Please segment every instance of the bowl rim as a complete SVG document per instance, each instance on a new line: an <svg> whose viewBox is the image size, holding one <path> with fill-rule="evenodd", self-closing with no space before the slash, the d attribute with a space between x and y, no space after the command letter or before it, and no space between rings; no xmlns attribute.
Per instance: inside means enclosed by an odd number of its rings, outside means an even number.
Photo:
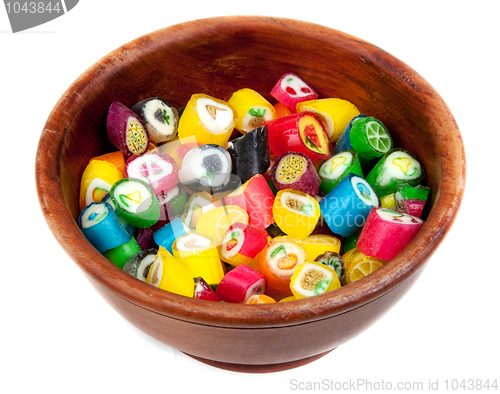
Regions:
<svg viewBox="0 0 500 394"><path fill-rule="evenodd" d="M451 112L443 100L427 81L403 62L382 49L366 41L326 26L287 18L252 15L236 15L198 19L169 26L152 32L130 41L101 58L78 77L62 95L49 116L40 137L36 160L36 183L39 202L45 219L54 236L66 252L91 280L93 284L104 287L115 295L133 304L159 314L194 323L211 325L219 327L260 328L302 324L335 316L372 302L395 289L409 277L422 268L451 227L459 210L465 187L465 152L460 132ZM65 128L61 126L61 116L68 117L71 111L61 112L61 106L72 108L78 105L88 87L84 82L90 76L98 82L103 76L102 67L112 66L112 59L124 52L131 53L145 41L162 41L164 46L174 42L177 36L198 34L209 25L212 32L223 28L229 24L244 29L276 29L342 46L369 60L375 66L386 72L389 62L399 73L388 73L398 79L408 92L422 96L428 105L440 113L440 125L443 137L440 142L443 173L442 182L429 216L422 229L411 243L411 253L408 247L395 258L370 275L338 290L310 298L274 304L253 305L217 303L184 297L158 289L134 278L115 266L89 244L78 227L65 203L57 159L65 142ZM121 65L136 61L136 56L120 57Z"/></svg>

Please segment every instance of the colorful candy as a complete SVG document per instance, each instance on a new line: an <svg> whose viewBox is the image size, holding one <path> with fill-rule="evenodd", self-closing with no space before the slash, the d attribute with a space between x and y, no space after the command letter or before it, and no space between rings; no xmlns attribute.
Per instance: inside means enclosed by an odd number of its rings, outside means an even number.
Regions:
<svg viewBox="0 0 500 394"><path fill-rule="evenodd" d="M260 174L264 174L268 169L270 165L270 155L268 129L266 125L255 129L238 138L236 138L228 142L227 149L231 157L232 165L232 173L240 179L243 184L255 175Z"/></svg>
<svg viewBox="0 0 500 394"><path fill-rule="evenodd" d="M220 301L214 290L212 288L202 277L197 277L199 278L195 278L195 286L193 298L205 300L210 301L218 302Z"/></svg>
<svg viewBox="0 0 500 394"><path fill-rule="evenodd" d="M116 101L110 105L107 121L108 138L120 150L92 158L81 179L79 225L87 239L111 262L139 280L180 295L215 302L258 304L288 301L322 294L364 278L393 258L413 239L424 223L420 218L431 189L420 185L425 178L424 168L417 158L403 149L393 149L392 137L380 120L361 114L352 102L336 98L322 98L296 74L287 73L283 76L270 93L279 102L273 105L258 92L245 88L236 91L224 101L204 94L193 94L186 106L178 111L162 99L155 97L140 101L130 109Z"/></svg>
<svg viewBox="0 0 500 394"><path fill-rule="evenodd" d="M332 252L339 252L341 247L341 241L336 237L331 235L323 234L313 234L304 239L298 239L297 241L302 247L306 253L307 256L306 261L313 261L319 256L329 251Z"/></svg>
<svg viewBox="0 0 500 394"><path fill-rule="evenodd" d="M243 209L236 205L225 205L213 208L202 214L199 219L196 226L196 232L214 241L216 246L221 245L225 236L227 230L235 223L240 223L247 225L249 220L247 212Z"/></svg>
<svg viewBox="0 0 500 394"><path fill-rule="evenodd" d="M153 97L141 101L132 106L131 110L140 116L147 130L149 136L152 141L158 144L173 139L177 134L177 127L179 119L178 112L175 108L171 106L163 99L157 97Z"/></svg>
<svg viewBox="0 0 500 394"><path fill-rule="evenodd" d="M189 269L175 258L165 248L160 247L155 259L149 270L147 278L147 283L163 290L188 297L193 297L194 293L194 279Z"/></svg>
<svg viewBox="0 0 500 394"><path fill-rule="evenodd" d="M326 252L322 254L317 256L314 261L325 265L334 269L337 275L342 286L347 285L346 278L346 273L343 258L339 253L330 251L326 251Z"/></svg>
<svg viewBox="0 0 500 394"><path fill-rule="evenodd" d="M177 169L177 165L175 161L171 156L159 152L157 153L147 153L139 156L135 155L131 156L126 162L125 167L125 171L126 177L141 179L150 185L155 195L163 194L168 192L177 185L178 181Z"/></svg>
<svg viewBox="0 0 500 394"><path fill-rule="evenodd" d="M296 299L300 299L317 295L340 288L341 286L340 282L334 269L321 263L313 262L305 262L296 267L290 281L290 287Z"/></svg>
<svg viewBox="0 0 500 394"><path fill-rule="evenodd" d="M264 294L266 287L266 278L260 273L245 265L240 265L233 269L226 274L217 287L216 292L217 296L224 302L237 303L242 303L252 295L255 294Z"/></svg>
<svg viewBox="0 0 500 394"><path fill-rule="evenodd" d="M182 160L182 165L179 171L178 176L180 181L186 189L194 193L204 191L219 191L228 185L232 168L232 162L230 154L221 146L214 144L205 144L189 150Z"/></svg>
<svg viewBox="0 0 500 394"><path fill-rule="evenodd" d="M370 184L363 178L357 175L350 173L319 203L322 215L330 229L335 233L345 237L349 237L355 232L357 228L362 227L372 208L380 206L380 200Z"/></svg>
<svg viewBox="0 0 500 394"><path fill-rule="evenodd" d="M221 146L225 146L234 128L236 117L236 111L225 101L203 94L193 94L187 104L179 121L178 134L181 139L195 135L196 141L200 144L216 144Z"/></svg>
<svg viewBox="0 0 500 394"><path fill-rule="evenodd" d="M175 218L164 226L153 233L153 237L154 241L157 245L165 248L171 253L173 253L172 246L175 240L186 233L190 232L190 230L184 223L181 218Z"/></svg>
<svg viewBox="0 0 500 394"><path fill-rule="evenodd" d="M131 178L123 178L114 184L110 191L111 198L119 214L128 222L134 226L141 228L148 227L156 223L160 217L160 211L158 201L151 187L145 182L139 179Z"/></svg>
<svg viewBox="0 0 500 394"><path fill-rule="evenodd" d="M265 229L274 223L273 211L273 204L275 197L265 179L262 175L259 174L254 176L240 187L225 197L223 202L227 205L236 205L248 212L248 224L258 228Z"/></svg>
<svg viewBox="0 0 500 394"><path fill-rule="evenodd" d="M83 172L80 183L80 193L79 204L81 209L93 202L100 202L105 195L109 193L113 184L124 177L122 172L113 165L106 161L98 160L91 160Z"/></svg>
<svg viewBox="0 0 500 394"><path fill-rule="evenodd" d="M392 138L384 124L379 120L373 117L363 117L352 123L350 133L350 139L352 147L361 157L369 161L382 156L393 148L393 143Z"/></svg>
<svg viewBox="0 0 500 394"><path fill-rule="evenodd" d="M395 210L420 218L426 204L428 196L430 192L430 188L421 185L413 186L403 184L398 187L398 190L394 194L397 209Z"/></svg>
<svg viewBox="0 0 500 394"><path fill-rule="evenodd" d="M313 197L317 195L320 187L321 180L310 158L304 154L299 152L287 152L278 157L275 161L271 169L271 180L278 191L286 189L293 189L307 194Z"/></svg>
<svg viewBox="0 0 500 394"><path fill-rule="evenodd" d="M236 222L228 228L219 247L219 252L221 260L233 266L243 265L241 264L249 265L257 256L267 244L268 240L268 234L265 230L238 222Z"/></svg>
<svg viewBox="0 0 500 394"><path fill-rule="evenodd" d="M271 91L271 95L280 102L288 107L293 111L297 111L296 107L298 103L305 101L317 99L318 95L312 88L297 75L293 73L287 73L282 76Z"/></svg>
<svg viewBox="0 0 500 394"><path fill-rule="evenodd" d="M359 110L349 101L337 98L325 98L301 102L296 105L297 112L309 111L315 113L317 117L321 120L324 125L329 138L332 143L336 142L340 137L351 120L353 118L360 114Z"/></svg>
<svg viewBox="0 0 500 394"><path fill-rule="evenodd" d="M266 277L267 285L272 288L278 291L285 291L289 290L290 280L294 272L296 267L306 261L306 254L303 248L294 238L287 236L273 238L260 253L257 259L257 264L258 270Z"/></svg>
<svg viewBox="0 0 500 394"><path fill-rule="evenodd" d="M285 189L278 192L273 205L273 215L277 225L287 234L297 239L303 239L309 236L314 230L320 216L320 207L317 201L309 195L293 189Z"/></svg>
<svg viewBox="0 0 500 394"><path fill-rule="evenodd" d="M374 208L370 213L361 232L357 245L360 251L370 256L376 257L385 260L389 260L393 258L405 247L411 242L423 225L424 221L416 217L403 213L383 208Z"/></svg>
<svg viewBox="0 0 500 394"><path fill-rule="evenodd" d="M372 170L366 175L366 180L371 184L377 195L384 196L395 192L400 184L406 183L412 186L419 184L425 179L425 171L419 160L413 155L407 151L402 149L397 148L388 152L380 159Z"/></svg>
<svg viewBox="0 0 500 394"><path fill-rule="evenodd" d="M131 237L124 227L119 222L112 207L107 203L99 203L93 202L84 208L78 218L78 224L82 232L89 242L101 253L119 246L129 241Z"/></svg>
<svg viewBox="0 0 500 394"><path fill-rule="evenodd" d="M126 159L133 155L138 155L144 153L147 149L149 145L149 137L140 117L137 114L121 103L115 101L109 107L107 119L107 131L110 142L123 153Z"/></svg>
<svg viewBox="0 0 500 394"><path fill-rule="evenodd" d="M200 234L191 232L178 237L173 243L172 248L174 257L190 271L193 279L200 276L210 285L217 285L224 276L224 272L215 243L210 239Z"/></svg>
<svg viewBox="0 0 500 394"><path fill-rule="evenodd" d="M313 162L324 161L330 157L332 151L330 141L322 123L312 112L300 112L284 117L269 121L265 123L268 127L270 148L273 153L279 156L284 153L291 152L301 152L308 156Z"/></svg>
<svg viewBox="0 0 500 394"><path fill-rule="evenodd" d="M125 264L131 256L141 251L141 249L138 244L135 238L131 237L129 241L112 249L103 252L103 256L109 260L115 265L119 268L123 269Z"/></svg>
<svg viewBox="0 0 500 394"><path fill-rule="evenodd" d="M132 276L144 282L147 282L148 273L155 259L159 249L153 248L143 250L131 256L124 265L123 270L128 273Z"/></svg>
<svg viewBox="0 0 500 394"><path fill-rule="evenodd" d="M274 107L261 95L252 89L244 88L233 93L227 102L231 106L233 107L236 113L235 129L243 133L247 133L263 125L265 121L271 120L276 118L276 113Z"/></svg>
<svg viewBox="0 0 500 394"><path fill-rule="evenodd" d="M319 189L322 193L327 194L350 173L356 174L360 176L363 176L361 165L357 154L354 150L350 150L337 153L327 160L323 162L318 169L318 173L320 180L320 184Z"/></svg>

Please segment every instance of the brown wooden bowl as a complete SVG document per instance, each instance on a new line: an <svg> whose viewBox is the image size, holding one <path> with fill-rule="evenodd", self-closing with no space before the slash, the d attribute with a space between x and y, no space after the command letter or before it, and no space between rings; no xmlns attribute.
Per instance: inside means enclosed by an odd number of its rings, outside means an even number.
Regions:
<svg viewBox="0 0 500 394"><path fill-rule="evenodd" d="M326 27L289 19L254 16L234 16L197 20L168 27L143 36L115 50L87 70L69 87L50 114L39 142L36 164L36 174L39 202L51 231L62 246L105 300L133 325L162 342L219 367L249 371L268 371L294 367L314 359L356 336L380 317L404 295L420 275L425 264L452 225L462 199L465 183L465 155L460 132L450 111L439 95L419 74L385 51L367 42ZM217 303L192 299L163 291L138 280L116 267L91 246L77 226L79 182L84 169L92 157L116 150L107 140L106 119L109 105L116 100L128 106L148 97L159 96L178 108L186 104L192 94L203 93L223 99L241 87L253 88L275 103L269 92L284 72L294 72L310 83L322 97L338 97L354 103L362 113L377 117L389 128L396 146L407 149L419 157L428 171L427 185L432 188L431 210L423 228L409 246L395 258L367 277L333 292L297 301L263 305L249 305Z"/></svg>

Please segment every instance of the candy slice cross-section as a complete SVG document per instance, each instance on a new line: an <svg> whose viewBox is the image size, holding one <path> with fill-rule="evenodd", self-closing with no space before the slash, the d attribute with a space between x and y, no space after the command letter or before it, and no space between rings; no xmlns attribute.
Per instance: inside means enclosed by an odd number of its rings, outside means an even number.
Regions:
<svg viewBox="0 0 500 394"><path fill-rule="evenodd" d="M371 184L378 195L383 196L393 193L397 190L398 186L404 183L414 186L421 183L425 178L425 171L419 160L409 152L402 149L397 148L388 152L380 159L372 170L366 175L366 180Z"/></svg>
<svg viewBox="0 0 500 394"><path fill-rule="evenodd" d="M353 149L363 158L367 160L373 160L384 155L386 153L393 148L393 143L392 138L384 124L379 120L373 117L364 117L366 118L361 118L352 124L350 134L350 138Z"/></svg>
<svg viewBox="0 0 500 394"><path fill-rule="evenodd" d="M318 189L325 194L327 194L350 173L353 173L363 177L361 165L357 153L353 150L340 152L334 155L329 159L322 163L318 170L318 173L321 183Z"/></svg>
<svg viewBox="0 0 500 394"><path fill-rule="evenodd" d="M160 211L158 201L151 187L145 182L139 179L131 178L124 178L114 184L110 192L111 199L120 215L128 222L137 227L142 228L149 227L157 222L160 217Z"/></svg>
<svg viewBox="0 0 500 394"><path fill-rule="evenodd" d="M290 287L294 296L298 299L309 297L325 293L325 292L334 290L341 287L338 277L334 269L321 263L313 262L305 262L296 268L290 282Z"/></svg>
<svg viewBox="0 0 500 394"><path fill-rule="evenodd" d="M311 86L309 86L299 75L292 73L287 73L282 76L271 91L271 95L280 102L289 107L294 111L296 111L297 104L303 101L312 100L316 99L318 95Z"/></svg>
<svg viewBox="0 0 500 394"><path fill-rule="evenodd" d="M147 282L147 277L150 269L155 259L159 249L151 248L146 250L139 252L130 257L124 265L123 270L128 273L132 276L144 282Z"/></svg>
<svg viewBox="0 0 500 394"><path fill-rule="evenodd" d="M276 112L274 108L264 97L254 90L247 88L243 88L233 93L227 102L236 110L236 117L235 128L242 133L247 133L257 128L262 126L264 122L276 118Z"/></svg>
<svg viewBox="0 0 500 394"><path fill-rule="evenodd" d="M282 231L291 236L298 239L303 239L307 237L312 233L316 226L320 215L320 207L316 199L307 194L291 189L285 189L278 192L273 205L273 213L276 223Z"/></svg>
<svg viewBox="0 0 500 394"><path fill-rule="evenodd" d="M177 169L177 165L174 159L169 155L162 153L147 153L139 156L135 155L130 157L127 161L125 168L127 178L138 178L148 183L151 187L156 195L167 192L178 184L178 180Z"/></svg>
<svg viewBox="0 0 500 394"><path fill-rule="evenodd" d="M265 275L269 287L279 291L289 291L290 280L297 266L305 261L306 257L306 253L302 247L294 238L287 236L279 236L272 239L259 255L257 260L258 270Z"/></svg>
<svg viewBox="0 0 500 394"><path fill-rule="evenodd" d="M425 222L421 219L401 212L394 211L384 208L375 208L371 210L358 240L357 246L362 253L384 260L389 260L397 256L401 250L409 244L420 230Z"/></svg>
<svg viewBox="0 0 500 394"><path fill-rule="evenodd" d="M307 194L313 197L318 193L321 180L311 160L307 155L299 152L288 152L278 157L275 161L271 169L271 178L274 185L278 191L285 189L293 189Z"/></svg>
<svg viewBox="0 0 500 394"><path fill-rule="evenodd" d="M204 191L218 191L227 186L230 180L230 175L232 171L232 162L231 157L227 150L220 146L215 144L206 144L189 150L184 157L178 175L180 181L186 188L194 193Z"/></svg>
<svg viewBox="0 0 500 394"><path fill-rule="evenodd" d="M363 226L372 208L380 206L380 200L371 185L363 178L352 173L347 176L330 192L319 203L322 215L330 229L335 233L347 238L353 234L357 229Z"/></svg>
<svg viewBox="0 0 500 394"><path fill-rule="evenodd" d="M141 101L132 106L130 109L140 116L146 127L149 136L152 141L158 144L169 140L173 138L177 135L177 129L179 118L177 109L171 106L163 99L157 97L153 97Z"/></svg>
<svg viewBox="0 0 500 394"><path fill-rule="evenodd" d="M190 271L164 248L160 247L153 263L148 273L147 282L148 283L163 290L188 297L193 297L194 291L194 280Z"/></svg>
<svg viewBox="0 0 500 394"><path fill-rule="evenodd" d="M234 128L236 116L236 112L229 104L222 100L203 94L194 94L190 99L185 108L179 121L178 132L179 137L183 139L187 137L194 136L199 144L216 144L222 146L226 144Z"/></svg>

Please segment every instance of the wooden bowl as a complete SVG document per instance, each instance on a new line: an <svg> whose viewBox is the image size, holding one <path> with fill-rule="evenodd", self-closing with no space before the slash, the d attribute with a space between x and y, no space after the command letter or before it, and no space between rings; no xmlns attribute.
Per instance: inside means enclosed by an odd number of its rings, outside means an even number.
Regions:
<svg viewBox="0 0 500 394"><path fill-rule="evenodd" d="M122 46L100 60L80 76L66 91L50 114L39 142L36 165L36 176L39 201L49 227L61 245L104 299L124 317L147 334L198 359L219 367L243 371L271 371L295 367L315 359L359 334L380 317L404 295L420 275L425 264L450 228L458 211L465 185L465 155L460 132L450 111L439 95L419 74L385 51L367 42L326 27L289 19L254 16L234 16L197 20L168 27L148 34ZM223 99L242 87L253 88L275 103L269 92L284 72L294 72L310 83L321 97L338 97L354 103L362 113L377 117L389 128L396 146L406 148L420 158L428 173L427 185L432 188L431 209L423 229L402 253L369 276L333 292L298 301L263 305L250 305L217 303L192 299L166 292L135 279L112 264L90 245L77 226L79 181L90 158L116 150L107 140L106 119L109 105L116 100L128 106L148 97L159 96L178 108L186 104L192 94L203 93Z"/></svg>

